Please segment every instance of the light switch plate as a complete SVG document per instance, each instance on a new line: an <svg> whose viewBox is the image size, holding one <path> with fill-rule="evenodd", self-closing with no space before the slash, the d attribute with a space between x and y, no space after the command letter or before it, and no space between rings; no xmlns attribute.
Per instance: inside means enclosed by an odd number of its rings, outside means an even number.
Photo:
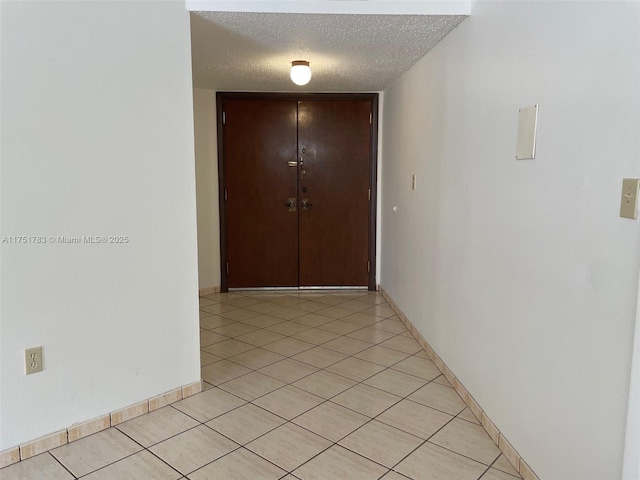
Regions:
<svg viewBox="0 0 640 480"><path fill-rule="evenodd" d="M520 160L527 159L535 159L537 124L538 108L538 104L535 105L521 108L519 111L518 134L516 155L516 159Z"/></svg>
<svg viewBox="0 0 640 480"><path fill-rule="evenodd" d="M412 174L412 180L411 184L412 186L412 190L416 190L416 175L414 174Z"/></svg>
<svg viewBox="0 0 640 480"><path fill-rule="evenodd" d="M638 201L638 194L640 186L640 179L628 178L623 180L620 212L620 216L624 218L637 219Z"/></svg>

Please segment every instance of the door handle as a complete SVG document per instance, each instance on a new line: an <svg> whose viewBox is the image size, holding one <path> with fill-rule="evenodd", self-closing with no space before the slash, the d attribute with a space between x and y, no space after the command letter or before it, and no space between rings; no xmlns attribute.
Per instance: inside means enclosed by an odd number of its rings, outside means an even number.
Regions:
<svg viewBox="0 0 640 480"><path fill-rule="evenodd" d="M308 211L308 208L312 206L312 205L307 198L303 198L305 199L301 199L301 210L304 211Z"/></svg>
<svg viewBox="0 0 640 480"><path fill-rule="evenodd" d="M291 212L296 211L296 198L289 198L287 203L284 204L284 206L288 207L288 211Z"/></svg>

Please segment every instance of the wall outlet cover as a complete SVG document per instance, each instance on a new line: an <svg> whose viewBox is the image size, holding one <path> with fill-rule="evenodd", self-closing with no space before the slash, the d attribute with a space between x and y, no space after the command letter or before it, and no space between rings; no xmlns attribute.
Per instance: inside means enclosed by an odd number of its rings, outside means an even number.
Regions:
<svg viewBox="0 0 640 480"><path fill-rule="evenodd" d="M28 375L34 373L41 372L43 369L43 363L42 346L30 348L25 350L25 373Z"/></svg>
<svg viewBox="0 0 640 480"><path fill-rule="evenodd" d="M624 218L637 219L638 201L638 194L640 187L640 179L630 178L625 178L623 182L621 199L620 216Z"/></svg>
<svg viewBox="0 0 640 480"><path fill-rule="evenodd" d="M528 107L524 107L519 110L518 137L517 142L516 159L520 160L525 159L535 159L538 107L538 104Z"/></svg>

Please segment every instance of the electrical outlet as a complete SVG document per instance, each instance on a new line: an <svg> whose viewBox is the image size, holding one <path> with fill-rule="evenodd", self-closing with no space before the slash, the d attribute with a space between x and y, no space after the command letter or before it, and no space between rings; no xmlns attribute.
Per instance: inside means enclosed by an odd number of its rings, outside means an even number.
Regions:
<svg viewBox="0 0 640 480"><path fill-rule="evenodd" d="M41 372L43 369L43 365L42 346L30 348L25 350L25 373L28 375L34 373Z"/></svg>

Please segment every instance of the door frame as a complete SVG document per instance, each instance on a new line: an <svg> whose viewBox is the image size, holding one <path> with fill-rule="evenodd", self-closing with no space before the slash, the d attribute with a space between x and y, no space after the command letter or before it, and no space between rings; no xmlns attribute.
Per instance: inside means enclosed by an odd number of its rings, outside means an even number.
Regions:
<svg viewBox="0 0 640 480"><path fill-rule="evenodd" d="M226 187L225 172L223 122L224 102L228 100L293 100L297 101L314 100L367 100L371 102L372 113L370 151L370 177L371 199L369 205L369 255L368 290L373 291L377 290L376 279L376 250L377 194L378 135L378 113L379 95L375 93L267 93L242 92L216 92L216 108L218 160L219 208L220 234L220 260L221 292L228 292L228 282L227 263L228 259L227 230L227 206L225 196Z"/></svg>

